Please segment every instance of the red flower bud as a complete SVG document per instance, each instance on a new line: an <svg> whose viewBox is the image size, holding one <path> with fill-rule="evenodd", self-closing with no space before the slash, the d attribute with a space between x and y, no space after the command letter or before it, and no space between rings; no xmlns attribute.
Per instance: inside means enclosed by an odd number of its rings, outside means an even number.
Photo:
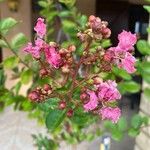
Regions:
<svg viewBox="0 0 150 150"><path fill-rule="evenodd" d="M34 102L39 100L40 98L40 96L38 92L37 91L33 91L29 93L28 97L30 100Z"/></svg>
<svg viewBox="0 0 150 150"><path fill-rule="evenodd" d="M94 77L93 82L94 80L94 84L98 84L102 83L103 79L102 81L102 78L98 77Z"/></svg>
<svg viewBox="0 0 150 150"><path fill-rule="evenodd" d="M70 52L74 52L76 49L75 45L70 45L68 48L68 49Z"/></svg>
<svg viewBox="0 0 150 150"><path fill-rule="evenodd" d="M67 112L67 117L72 117L73 115L73 110L71 109L70 108Z"/></svg>
<svg viewBox="0 0 150 150"><path fill-rule="evenodd" d="M40 72L40 76L43 77L47 75L48 75L48 71L45 69L41 69Z"/></svg>
<svg viewBox="0 0 150 150"><path fill-rule="evenodd" d="M52 90L52 89L51 85L47 84L44 84L44 85L43 89L47 92Z"/></svg>
<svg viewBox="0 0 150 150"><path fill-rule="evenodd" d="M92 14L89 18L89 22L91 22L95 20L97 18L93 15Z"/></svg>
<svg viewBox="0 0 150 150"><path fill-rule="evenodd" d="M86 93L82 93L80 96L81 101L82 100L85 100L87 98L87 94Z"/></svg>
<svg viewBox="0 0 150 150"><path fill-rule="evenodd" d="M66 103L65 101L60 101L59 104L59 109L61 110L65 109L67 104Z"/></svg>

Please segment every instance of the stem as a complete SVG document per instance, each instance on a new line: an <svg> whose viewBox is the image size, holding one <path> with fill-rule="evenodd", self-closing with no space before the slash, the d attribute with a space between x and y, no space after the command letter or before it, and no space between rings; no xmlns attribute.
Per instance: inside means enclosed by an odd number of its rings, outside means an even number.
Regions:
<svg viewBox="0 0 150 150"><path fill-rule="evenodd" d="M6 38L1 34L0 35L4 40L6 43L8 47L15 56L19 58L20 62L26 66L27 68L31 69L29 65L23 61L21 57L13 50L11 46L8 42Z"/></svg>
<svg viewBox="0 0 150 150"><path fill-rule="evenodd" d="M83 54L76 66L73 76L71 89L69 93L69 98L71 99L73 92L74 87L75 89L76 81L75 83L78 73L79 69L81 65L84 58L84 56ZM84 52L87 52L89 50L92 40L90 40L87 44L84 50Z"/></svg>

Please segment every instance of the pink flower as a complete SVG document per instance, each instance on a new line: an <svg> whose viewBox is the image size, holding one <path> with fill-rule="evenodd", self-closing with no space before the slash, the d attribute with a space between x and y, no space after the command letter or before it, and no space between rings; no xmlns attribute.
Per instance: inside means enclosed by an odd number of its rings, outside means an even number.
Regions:
<svg viewBox="0 0 150 150"><path fill-rule="evenodd" d="M104 107L100 110L100 114L102 118L102 120L105 119L111 120L113 123L117 123L121 115L121 110L117 107L118 108Z"/></svg>
<svg viewBox="0 0 150 150"><path fill-rule="evenodd" d="M121 61L118 65L119 67L124 69L129 73L134 73L136 70L134 66L135 66L135 64L136 60L134 56L133 56L128 52L126 52L125 56L122 60L121 58Z"/></svg>
<svg viewBox="0 0 150 150"><path fill-rule="evenodd" d="M116 64L119 68L123 68L124 69L129 73L134 73L136 70L134 66L135 66L135 64L136 60L134 56L130 55L132 54L128 52L126 51L125 51L118 46L117 47L113 47L109 48L107 52L106 52L104 56L104 60L106 60L110 61L110 63Z"/></svg>
<svg viewBox="0 0 150 150"><path fill-rule="evenodd" d="M44 47L45 43L42 39L38 38L35 40L35 46L39 47L39 49L42 49Z"/></svg>
<svg viewBox="0 0 150 150"><path fill-rule="evenodd" d="M97 89L98 94L98 98L102 101L110 101L117 100L121 98L121 95L116 87L117 87L117 85L115 81L109 80L107 81L102 83L98 85L98 91Z"/></svg>
<svg viewBox="0 0 150 150"><path fill-rule="evenodd" d="M40 57L40 52L43 47L45 42L41 39L39 38L38 37L35 41L35 46L32 45L32 43L28 43L27 47L24 48L24 51L31 54L34 58L39 59Z"/></svg>
<svg viewBox="0 0 150 150"><path fill-rule="evenodd" d="M135 44L137 40L136 34L132 34L131 32L126 32L128 31L123 30L123 32L118 35L118 39L119 41L118 46L124 51L128 51L133 49L133 47Z"/></svg>
<svg viewBox="0 0 150 150"><path fill-rule="evenodd" d="M32 43L28 43L28 44L23 50L26 52L31 54L34 58L39 59L40 57L40 49L36 46L34 47L33 45L32 47Z"/></svg>
<svg viewBox="0 0 150 150"><path fill-rule="evenodd" d="M34 28L34 29L37 33L37 34L40 38L44 38L43 37L46 33L46 24L44 23L44 19L40 18L38 18L36 25Z"/></svg>
<svg viewBox="0 0 150 150"><path fill-rule="evenodd" d="M98 99L94 91L90 91L87 93L90 97L89 100L90 98L89 102L84 105L84 107L85 111L89 111L92 110L96 108L98 104Z"/></svg>
<svg viewBox="0 0 150 150"><path fill-rule="evenodd" d="M46 46L48 47L44 47L46 48L44 49L47 62L51 65L52 65L52 67L56 68L56 69L60 67L61 67L63 62L61 57L59 53L57 52L55 47L50 46Z"/></svg>

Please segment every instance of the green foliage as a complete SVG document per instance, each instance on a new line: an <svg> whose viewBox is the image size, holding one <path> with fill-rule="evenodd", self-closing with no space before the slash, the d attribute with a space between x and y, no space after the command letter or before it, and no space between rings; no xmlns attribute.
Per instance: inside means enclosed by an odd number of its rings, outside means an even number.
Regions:
<svg viewBox="0 0 150 150"><path fill-rule="evenodd" d="M39 103L39 107L42 111L46 112L49 112L50 109L57 109L58 105L58 102L61 101L57 98L50 98L48 99L44 102L40 104Z"/></svg>
<svg viewBox="0 0 150 150"><path fill-rule="evenodd" d="M21 74L21 81L23 84L27 84L32 81L33 74L32 70L28 69L29 70L24 70Z"/></svg>
<svg viewBox="0 0 150 150"><path fill-rule="evenodd" d="M150 55L150 46L146 40L139 40L136 45L139 52L144 55Z"/></svg>
<svg viewBox="0 0 150 150"><path fill-rule="evenodd" d="M141 87L139 84L133 81L125 81L127 82L122 82L119 84L119 88L120 90L123 94L126 93L136 93L140 91Z"/></svg>
<svg viewBox="0 0 150 150"><path fill-rule="evenodd" d="M11 69L15 68L18 64L19 62L19 58L15 56L10 56L12 57L6 58L3 62L3 66L6 68Z"/></svg>
<svg viewBox="0 0 150 150"><path fill-rule="evenodd" d="M144 92L144 96L149 100L150 100L150 88L145 88L143 94Z"/></svg>
<svg viewBox="0 0 150 150"><path fill-rule="evenodd" d="M17 50L23 46L25 43L26 45L27 39L23 33L20 33L18 34L12 39L12 44L11 42L12 49Z"/></svg>
<svg viewBox="0 0 150 150"><path fill-rule="evenodd" d="M60 2L66 5L66 6L70 7L74 6L74 5L76 1L77 0L59 0L59 2Z"/></svg>
<svg viewBox="0 0 150 150"><path fill-rule="evenodd" d="M115 76L121 77L123 79L127 80L131 80L132 79L131 75L126 72L125 70L117 68L118 67L114 67L113 70L113 74L114 72Z"/></svg>
<svg viewBox="0 0 150 150"><path fill-rule="evenodd" d="M53 131L61 124L65 117L66 112L64 111L59 110L55 109L54 110L50 110L46 118L46 125L49 130Z"/></svg>
<svg viewBox="0 0 150 150"><path fill-rule="evenodd" d="M0 21L0 30L2 34L6 34L9 30L17 24L17 21L14 19L10 17L5 19L4 19Z"/></svg>
<svg viewBox="0 0 150 150"><path fill-rule="evenodd" d="M92 116L88 113L84 113L82 108L77 109L79 110L75 110L74 114L72 118L73 123L78 124L76 125L84 127L87 126L88 124L92 124L92 123L96 118Z"/></svg>
<svg viewBox="0 0 150 150"><path fill-rule="evenodd" d="M4 40L0 39L0 47L4 48L8 48L8 46L6 42Z"/></svg>
<svg viewBox="0 0 150 150"><path fill-rule="evenodd" d="M146 5L144 5L143 7L149 14L150 12L150 6Z"/></svg>
<svg viewBox="0 0 150 150"><path fill-rule="evenodd" d="M139 115L134 115L132 119L131 120L131 126L136 129L137 129L141 126L142 122L142 117Z"/></svg>
<svg viewBox="0 0 150 150"><path fill-rule="evenodd" d="M45 136L41 136L43 135L41 134L37 135L32 135L33 138L35 142L35 144L38 148L38 150L44 150L42 149L47 150L56 150L58 147L58 145L55 140L49 138Z"/></svg>

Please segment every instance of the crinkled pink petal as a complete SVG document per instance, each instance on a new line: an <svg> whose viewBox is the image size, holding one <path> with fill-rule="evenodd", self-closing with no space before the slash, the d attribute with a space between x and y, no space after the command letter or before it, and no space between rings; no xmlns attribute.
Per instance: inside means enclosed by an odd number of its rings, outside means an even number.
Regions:
<svg viewBox="0 0 150 150"><path fill-rule="evenodd" d="M41 38L43 38L46 33L46 24L44 23L44 19L40 18L38 18L36 25L34 28L34 29L37 33L37 35Z"/></svg>
<svg viewBox="0 0 150 150"><path fill-rule="evenodd" d="M130 74L135 72L136 70L134 66L135 66L136 61L135 57L130 54L131 53L126 52L125 58L121 60L121 64L120 62L119 67L125 69L129 74L130 72Z"/></svg>
<svg viewBox="0 0 150 150"><path fill-rule="evenodd" d="M47 47L44 49L47 62L53 67L55 68L59 68L62 64L62 59L60 55L56 50L55 47L47 46L49 47Z"/></svg>
<svg viewBox="0 0 150 150"><path fill-rule="evenodd" d="M114 123L117 123L121 115L121 110L117 107L118 108L104 107L101 109L100 110L100 114L102 118L102 120L106 119L110 120Z"/></svg>
<svg viewBox="0 0 150 150"><path fill-rule="evenodd" d="M40 48L36 46L32 46L32 43L28 43L28 44L23 50L26 52L31 54L34 58L39 59L40 57Z"/></svg>
<svg viewBox="0 0 150 150"><path fill-rule="evenodd" d="M38 38L35 40L35 45L41 49L42 49L45 43L42 39Z"/></svg>
<svg viewBox="0 0 150 150"><path fill-rule="evenodd" d="M89 111L95 109L97 107L98 103L98 99L94 91L89 91L88 93L90 97L90 99L88 103L84 105L84 107L85 111Z"/></svg>
<svg viewBox="0 0 150 150"><path fill-rule="evenodd" d="M121 98L121 94L119 92L117 88L117 85L115 81L109 80L100 84L99 85L97 92L98 90L98 98L102 101L108 101L117 100Z"/></svg>
<svg viewBox="0 0 150 150"><path fill-rule="evenodd" d="M118 45L120 48L121 49L125 51L129 51L129 50L133 49L133 47L135 44L137 40L137 38L136 34L132 34L131 32L126 32L128 31L123 30L123 32L118 35L118 39L119 41Z"/></svg>

